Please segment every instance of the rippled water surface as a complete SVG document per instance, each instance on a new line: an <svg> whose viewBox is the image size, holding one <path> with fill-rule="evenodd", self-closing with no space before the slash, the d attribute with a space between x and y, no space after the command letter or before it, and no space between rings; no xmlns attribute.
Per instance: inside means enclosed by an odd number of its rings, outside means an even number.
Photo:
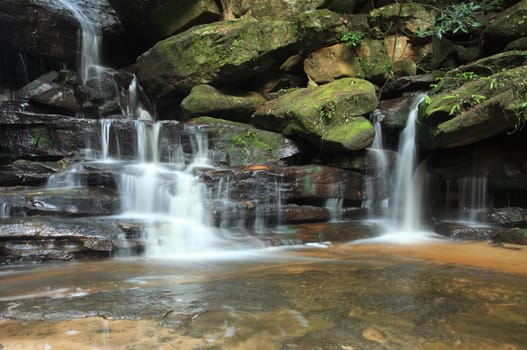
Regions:
<svg viewBox="0 0 527 350"><path fill-rule="evenodd" d="M167 261L158 261L135 258L35 266L8 266L0 268L0 349L292 349L524 349L527 343L527 273L523 267L527 254L522 250L505 251L501 248L450 243L393 249L389 246L359 246L345 245L264 251L217 257L196 256Z"/></svg>

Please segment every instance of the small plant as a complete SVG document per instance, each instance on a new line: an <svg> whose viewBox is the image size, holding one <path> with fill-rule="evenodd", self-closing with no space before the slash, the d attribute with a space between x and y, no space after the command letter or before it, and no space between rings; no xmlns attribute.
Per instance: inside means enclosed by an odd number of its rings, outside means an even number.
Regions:
<svg viewBox="0 0 527 350"><path fill-rule="evenodd" d="M442 38L444 34L456 34L460 32L468 34L474 29L481 27L483 25L474 17L478 13L483 12L481 5L474 1L452 4L442 11L436 18L433 25L435 34L438 39Z"/></svg>
<svg viewBox="0 0 527 350"><path fill-rule="evenodd" d="M479 78L479 75L474 72L470 71L465 71L467 72L460 72L455 75L456 79L460 79L465 81L472 80Z"/></svg>
<svg viewBox="0 0 527 350"><path fill-rule="evenodd" d="M477 94L463 95L457 93L453 95L448 95L441 98L444 99L454 99L456 100L449 111L449 115L453 116L458 114L465 109L476 105L486 99L486 96Z"/></svg>
<svg viewBox="0 0 527 350"><path fill-rule="evenodd" d="M343 35L342 36L340 40L346 47L359 47L361 44L363 38L366 34L367 33L352 31L354 32L349 32Z"/></svg>
<svg viewBox="0 0 527 350"><path fill-rule="evenodd" d="M319 107L319 118L321 122L326 123L332 120L335 114L336 110L336 102L334 101L329 101Z"/></svg>

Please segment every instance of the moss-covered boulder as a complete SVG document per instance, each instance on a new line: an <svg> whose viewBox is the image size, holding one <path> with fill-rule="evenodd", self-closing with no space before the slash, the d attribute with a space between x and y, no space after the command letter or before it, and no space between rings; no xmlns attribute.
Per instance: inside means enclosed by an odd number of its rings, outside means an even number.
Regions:
<svg viewBox="0 0 527 350"><path fill-rule="evenodd" d="M367 148L371 143L374 136L374 129L370 122L362 116L373 110L377 105L377 99L374 85L367 81L355 78L344 78L328 84L312 88L299 89L267 102L259 107L253 116L254 122L262 127L306 140L317 146L329 151L338 150L357 150Z"/></svg>
<svg viewBox="0 0 527 350"><path fill-rule="evenodd" d="M494 43L498 43L501 47L511 41L527 35L527 0L524 0L500 13L496 18L488 27L485 32L486 39Z"/></svg>
<svg viewBox="0 0 527 350"><path fill-rule="evenodd" d="M434 8L416 3L403 2L399 2L374 9L369 12L368 19L374 33L383 36L384 34L403 33L407 35L419 32L423 33L431 29L438 11Z"/></svg>
<svg viewBox="0 0 527 350"><path fill-rule="evenodd" d="M247 124L209 117L198 117L186 122L189 124L207 126L209 137L209 147L213 152L215 161L223 165L238 166L265 163L280 163L284 160L298 154L299 150L295 143L278 133L258 129L252 126Z"/></svg>
<svg viewBox="0 0 527 350"><path fill-rule="evenodd" d="M159 42L137 59L137 74L144 87L157 98L173 92L187 94L193 86L201 84L218 83L226 83L246 79L280 62L292 52L298 43L299 39L296 24L286 21L260 21L253 19L232 20L194 27L189 30Z"/></svg>
<svg viewBox="0 0 527 350"><path fill-rule="evenodd" d="M225 10L230 10L235 17L250 17L267 20L272 19L286 19L306 11L313 10L320 8L328 1L324 0L233 0L231 1L221 1L227 5ZM230 9L226 8L230 6Z"/></svg>
<svg viewBox="0 0 527 350"><path fill-rule="evenodd" d="M145 44L154 42L195 25L209 23L219 20L222 14L218 4L213 0L159 0L155 1L145 0L109 0L121 19L123 23L127 28L136 38L144 40Z"/></svg>
<svg viewBox="0 0 527 350"><path fill-rule="evenodd" d="M317 83L326 83L344 77L358 77L379 83L383 82L391 76L391 71L392 65L388 56L383 40L372 40L368 38L361 40L360 46L356 47L349 47L342 44L338 44L320 49L309 54L304 62L304 70L310 79Z"/></svg>
<svg viewBox="0 0 527 350"><path fill-rule="evenodd" d="M525 106L527 87L525 83L525 77L527 73L527 66L522 66L484 77L474 78L456 88L447 90L431 96L428 104L421 109L419 122L420 130L419 140L424 147L429 149L440 148L450 148L468 145L509 132L520 126L525 118Z"/></svg>
<svg viewBox="0 0 527 350"><path fill-rule="evenodd" d="M238 121L248 121L258 105L262 104L266 101L259 93L253 92L244 92L232 89L219 89L209 85L198 85L193 87L189 95L182 101L181 105L184 115L189 118L204 115Z"/></svg>

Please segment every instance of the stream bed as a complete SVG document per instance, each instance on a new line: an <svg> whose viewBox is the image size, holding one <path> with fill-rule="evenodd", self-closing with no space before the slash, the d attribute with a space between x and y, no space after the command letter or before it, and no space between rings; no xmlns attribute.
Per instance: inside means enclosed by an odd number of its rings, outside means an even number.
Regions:
<svg viewBox="0 0 527 350"><path fill-rule="evenodd" d="M417 245L347 244L268 249L213 256L187 256L181 259L155 260L136 257L109 260L40 265L6 266L0 268L0 349L279 349L283 350L312 349L356 350L363 349L523 349L527 341L527 252L519 248L508 249L491 247L486 243L441 242Z"/></svg>

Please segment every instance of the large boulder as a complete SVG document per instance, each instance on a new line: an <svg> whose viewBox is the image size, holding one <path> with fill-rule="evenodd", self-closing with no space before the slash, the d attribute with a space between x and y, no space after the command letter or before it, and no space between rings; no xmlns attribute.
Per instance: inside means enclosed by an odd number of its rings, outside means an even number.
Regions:
<svg viewBox="0 0 527 350"><path fill-rule="evenodd" d="M189 30L159 42L148 51L139 57L137 61L137 75L143 86L156 97L161 97L172 92L187 94L193 86L201 84L234 82L245 79L266 69L280 61L280 56L284 57L291 53L298 40L298 34L296 26L292 22L282 21L258 21L254 19L245 19L241 20L221 22L193 27Z"/></svg>
<svg viewBox="0 0 527 350"><path fill-rule="evenodd" d="M221 19L221 11L216 1L212 0L180 0L176 1L170 0L153 1L149 0L108 0L112 5L121 19L125 27L133 34L135 38L143 41L143 45L152 44L159 40L167 37L171 35L185 30L195 25L209 23Z"/></svg>
<svg viewBox="0 0 527 350"><path fill-rule="evenodd" d="M492 42L496 46L501 47L514 40L522 37L527 36L527 1L523 0L517 4L498 14L495 19L487 28L485 32L485 35L488 41Z"/></svg>
<svg viewBox="0 0 527 350"><path fill-rule="evenodd" d="M197 26L159 42L137 59L137 74L143 86L157 99L173 93L186 96L194 85L209 84L217 86L239 83L263 72L277 70L287 58L298 52L308 52L316 48L336 43L346 30L346 21L339 15L326 9L306 12L289 20L258 20L250 18L218 22L206 25Z"/></svg>
<svg viewBox="0 0 527 350"><path fill-rule="evenodd" d="M208 117L199 117L191 120L187 124L202 126L207 126L209 138L209 148L212 152L216 161L231 166L238 166L262 163L279 163L298 154L299 150L295 143L280 134L272 132L261 130L247 124Z"/></svg>
<svg viewBox="0 0 527 350"><path fill-rule="evenodd" d="M306 140L319 147L323 147L331 151L335 149L355 150L364 149L370 145L374 136L374 129L370 122L362 116L372 111L377 105L377 99L374 85L367 81L354 78L346 78L331 83L313 88L299 89L267 102L259 107L253 116L254 122L266 129L276 131Z"/></svg>
<svg viewBox="0 0 527 350"><path fill-rule="evenodd" d="M419 127L419 141L423 147L428 149L443 148L450 148L468 145L512 131L522 125L523 121L525 88L524 77L527 72L527 67L522 66L491 75L487 77L476 77L470 79L459 87L447 90L431 96L420 112ZM470 75L466 74L459 77L465 77Z"/></svg>
<svg viewBox="0 0 527 350"><path fill-rule="evenodd" d="M244 92L232 89L219 89L209 85L198 85L193 87L189 95L182 101L181 105L184 115L188 118L199 116L209 116L231 120L240 121L248 121L258 105L262 104L266 100L261 95L255 92Z"/></svg>
<svg viewBox="0 0 527 350"><path fill-rule="evenodd" d="M230 1L221 1L226 5L229 3L230 7L225 5L225 10L230 10L235 17L253 17L259 19L263 19L267 20L272 19L286 19L306 11L318 9L323 7L327 1L323 0L234 0Z"/></svg>

